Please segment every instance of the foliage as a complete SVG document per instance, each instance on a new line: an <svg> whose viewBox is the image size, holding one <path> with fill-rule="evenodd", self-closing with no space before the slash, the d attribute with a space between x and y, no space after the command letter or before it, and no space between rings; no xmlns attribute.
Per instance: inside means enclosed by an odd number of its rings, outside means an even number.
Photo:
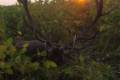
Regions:
<svg viewBox="0 0 120 80"><path fill-rule="evenodd" d="M19 5L12 6L0 7L0 80L119 80L120 78L120 33L120 13L119 9L120 7L116 8L111 14L104 16L101 19L96 25L99 32L99 33L95 39L87 41L83 41L79 42L80 43L74 46L80 48L87 44L91 44L85 48L79 51L65 50L64 52L60 52L59 50L50 53L44 50L41 50L31 54L32 53L27 53L27 49L29 45L29 44L25 43L22 49L18 49L15 44L17 42L16 38L22 38L23 41L32 40L36 39L33 36L37 34L42 37L50 42L56 42L53 44L58 44L58 46L65 45L69 43L73 40L73 38L83 27L87 28L87 27L91 22L95 14L95 9L94 11L95 6L94 1L92 0L93 3L89 5L82 7L80 5L63 0L53 0L49 2L50 1L46 0L43 3L42 0L39 0L34 3L30 3L29 8L32 15L32 17L37 27L38 32L36 32L36 34L32 34L32 31L31 26L26 16L24 9ZM109 6L119 5L119 1L116 0L114 3L112 1L106 0L105 3L105 7L104 12L105 12L111 7ZM61 64L58 64L55 59L59 58L55 56L51 57L52 54L56 55L60 54L64 59L63 60L65 61L61 61Z"/></svg>

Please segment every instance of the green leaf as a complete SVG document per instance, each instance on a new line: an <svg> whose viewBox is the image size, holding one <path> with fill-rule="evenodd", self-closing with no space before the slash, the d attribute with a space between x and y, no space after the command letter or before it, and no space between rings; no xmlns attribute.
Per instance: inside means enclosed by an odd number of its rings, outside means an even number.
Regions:
<svg viewBox="0 0 120 80"><path fill-rule="evenodd" d="M37 55L40 56L46 57L47 56L47 52L45 51L41 51L43 52L38 52Z"/></svg>
<svg viewBox="0 0 120 80"><path fill-rule="evenodd" d="M12 44L13 39L12 38L8 38L5 43L7 46L11 46Z"/></svg>
<svg viewBox="0 0 120 80"><path fill-rule="evenodd" d="M53 68L57 68L57 65L54 61L48 60L44 62L45 69L46 68L48 69Z"/></svg>
<svg viewBox="0 0 120 80"><path fill-rule="evenodd" d="M31 69L36 70L39 68L39 63L35 62L33 63L31 63Z"/></svg>

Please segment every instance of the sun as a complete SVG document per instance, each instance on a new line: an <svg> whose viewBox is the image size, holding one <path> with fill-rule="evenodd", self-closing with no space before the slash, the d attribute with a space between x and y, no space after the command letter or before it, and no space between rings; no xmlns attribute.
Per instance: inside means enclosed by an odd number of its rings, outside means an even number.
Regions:
<svg viewBox="0 0 120 80"><path fill-rule="evenodd" d="M88 4L89 0L74 0L74 2L80 5L84 5Z"/></svg>
<svg viewBox="0 0 120 80"><path fill-rule="evenodd" d="M86 2L86 0L77 0L79 4L80 3L81 4L85 4Z"/></svg>

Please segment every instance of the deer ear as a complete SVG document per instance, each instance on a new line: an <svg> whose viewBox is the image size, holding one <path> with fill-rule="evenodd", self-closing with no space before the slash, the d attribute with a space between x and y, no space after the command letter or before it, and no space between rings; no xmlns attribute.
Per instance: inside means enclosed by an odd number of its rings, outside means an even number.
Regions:
<svg viewBox="0 0 120 80"><path fill-rule="evenodd" d="M17 33L20 37L21 36L23 35L21 31L17 31Z"/></svg>

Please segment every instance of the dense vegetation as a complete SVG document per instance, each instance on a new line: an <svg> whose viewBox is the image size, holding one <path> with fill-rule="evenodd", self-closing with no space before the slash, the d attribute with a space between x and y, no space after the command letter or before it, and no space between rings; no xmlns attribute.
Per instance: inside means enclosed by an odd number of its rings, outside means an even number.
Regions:
<svg viewBox="0 0 120 80"><path fill-rule="evenodd" d="M97 9L95 0L91 0L90 2L82 4L77 3L70 0L51 0L49 3L49 0L44 0L46 1L39 0L34 3L29 3L29 5L21 2L25 0L18 0L20 4L12 6L0 6L0 80L120 80L120 5L120 0L103 0L103 8L100 12L99 8ZM102 13L99 17L95 15ZM98 18L95 20L94 22L94 18ZM98 10L99 13L95 12Z"/></svg>

